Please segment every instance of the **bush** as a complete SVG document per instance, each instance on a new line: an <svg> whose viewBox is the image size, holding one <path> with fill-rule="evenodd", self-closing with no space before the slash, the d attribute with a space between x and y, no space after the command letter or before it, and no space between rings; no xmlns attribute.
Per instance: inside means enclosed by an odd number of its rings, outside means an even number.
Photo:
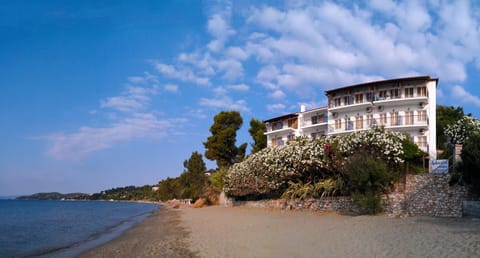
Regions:
<svg viewBox="0 0 480 258"><path fill-rule="evenodd" d="M361 193L355 192L357 193L352 193L352 198L354 202L358 207L359 208L361 213L368 214L375 214L379 213L383 211L383 207L381 201L381 195L379 194L375 194L370 192L366 193Z"/></svg>
<svg viewBox="0 0 480 258"><path fill-rule="evenodd" d="M480 194L480 144L479 146L480 140L480 133L475 133L469 137L466 141L461 154L462 162L460 168L462 172L464 182L470 185L474 193Z"/></svg>

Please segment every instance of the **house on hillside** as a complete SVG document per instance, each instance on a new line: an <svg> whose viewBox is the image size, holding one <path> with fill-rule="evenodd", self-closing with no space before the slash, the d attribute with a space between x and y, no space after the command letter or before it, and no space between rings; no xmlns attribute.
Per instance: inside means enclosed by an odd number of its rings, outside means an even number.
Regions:
<svg viewBox="0 0 480 258"><path fill-rule="evenodd" d="M265 120L267 141L269 146L280 146L297 136L318 137L335 136L368 129L376 125L381 125L390 130L408 133L419 148L428 153L430 159L436 159L436 90L439 78L432 78L428 76L418 76L363 83L329 90L325 92L328 99L328 106L306 111L305 106L301 106L300 112L289 114Z"/></svg>

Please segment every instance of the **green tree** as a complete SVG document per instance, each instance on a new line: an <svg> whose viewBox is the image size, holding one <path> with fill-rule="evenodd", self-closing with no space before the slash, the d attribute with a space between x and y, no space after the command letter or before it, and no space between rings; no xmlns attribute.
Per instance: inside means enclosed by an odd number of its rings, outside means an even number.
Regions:
<svg viewBox="0 0 480 258"><path fill-rule="evenodd" d="M265 134L264 135L265 127L263 121L257 120L252 118L250 121L250 127L249 132L254 142L251 144L252 150L251 149L251 154L253 154L261 150L267 146L267 138Z"/></svg>
<svg viewBox="0 0 480 258"><path fill-rule="evenodd" d="M181 198L182 190L180 183L180 180L177 178L169 178L168 176L168 178L159 182L158 187L159 188L156 192L160 200L164 201Z"/></svg>
<svg viewBox="0 0 480 258"><path fill-rule="evenodd" d="M470 136L466 141L463 147L461 155L462 161L460 165L460 169L463 175L463 180L472 187L472 189L475 193L480 194L480 133L477 132L470 135Z"/></svg>
<svg viewBox="0 0 480 258"><path fill-rule="evenodd" d="M180 184L183 189L182 194L182 198L198 199L202 194L206 185L208 179L205 173L206 171L206 166L204 162L201 154L195 151L191 155L189 159L184 161L184 166L185 170L180 176L179 180Z"/></svg>
<svg viewBox="0 0 480 258"><path fill-rule="evenodd" d="M242 126L243 120L239 112L235 111L223 111L214 116L214 122L210 128L211 136L203 143L206 149L205 157L211 160L215 160L219 168L227 168L237 162L242 160L245 156L245 151L247 146L247 142L237 147L236 144L236 131Z"/></svg>
<svg viewBox="0 0 480 258"><path fill-rule="evenodd" d="M448 125L452 125L453 124L464 117L464 112L462 107L458 107L437 105L436 110L436 122L437 144L437 148L443 151L441 158L447 158L451 155L451 151L449 150L447 145L448 141L444 131Z"/></svg>

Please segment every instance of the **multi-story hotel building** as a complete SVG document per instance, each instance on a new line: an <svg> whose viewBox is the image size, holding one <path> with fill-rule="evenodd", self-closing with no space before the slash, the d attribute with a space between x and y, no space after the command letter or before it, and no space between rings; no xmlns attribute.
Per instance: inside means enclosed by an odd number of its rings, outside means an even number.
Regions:
<svg viewBox="0 0 480 258"><path fill-rule="evenodd" d="M429 154L429 159L436 159L436 89L438 82L438 78L431 78L427 76L420 76L371 82L352 85L325 91L328 101L328 106L309 110L302 106L300 112L285 115L265 120L267 141L269 146L281 145L297 136L320 137L341 135L361 130L366 130L375 125L383 125L387 130L391 130L408 133L414 142L423 150Z"/></svg>

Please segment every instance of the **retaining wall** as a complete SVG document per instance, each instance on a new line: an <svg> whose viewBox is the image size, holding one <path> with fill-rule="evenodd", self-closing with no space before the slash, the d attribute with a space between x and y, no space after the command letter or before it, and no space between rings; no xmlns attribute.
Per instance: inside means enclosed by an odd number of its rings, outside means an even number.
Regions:
<svg viewBox="0 0 480 258"><path fill-rule="evenodd" d="M460 186L449 186L450 175L446 174L422 174L418 175L407 175L402 186L396 186L398 190L382 197L382 201L385 210L387 214L394 216L408 215L412 216L419 215L424 216L447 217L461 217L463 210L463 202L467 197L467 188ZM222 203L227 206L242 206L260 208L287 209L323 211L357 212L358 208L354 204L350 197L329 197L321 200L317 199L299 200L288 200L284 199L251 201L236 201L230 198L227 199Z"/></svg>

